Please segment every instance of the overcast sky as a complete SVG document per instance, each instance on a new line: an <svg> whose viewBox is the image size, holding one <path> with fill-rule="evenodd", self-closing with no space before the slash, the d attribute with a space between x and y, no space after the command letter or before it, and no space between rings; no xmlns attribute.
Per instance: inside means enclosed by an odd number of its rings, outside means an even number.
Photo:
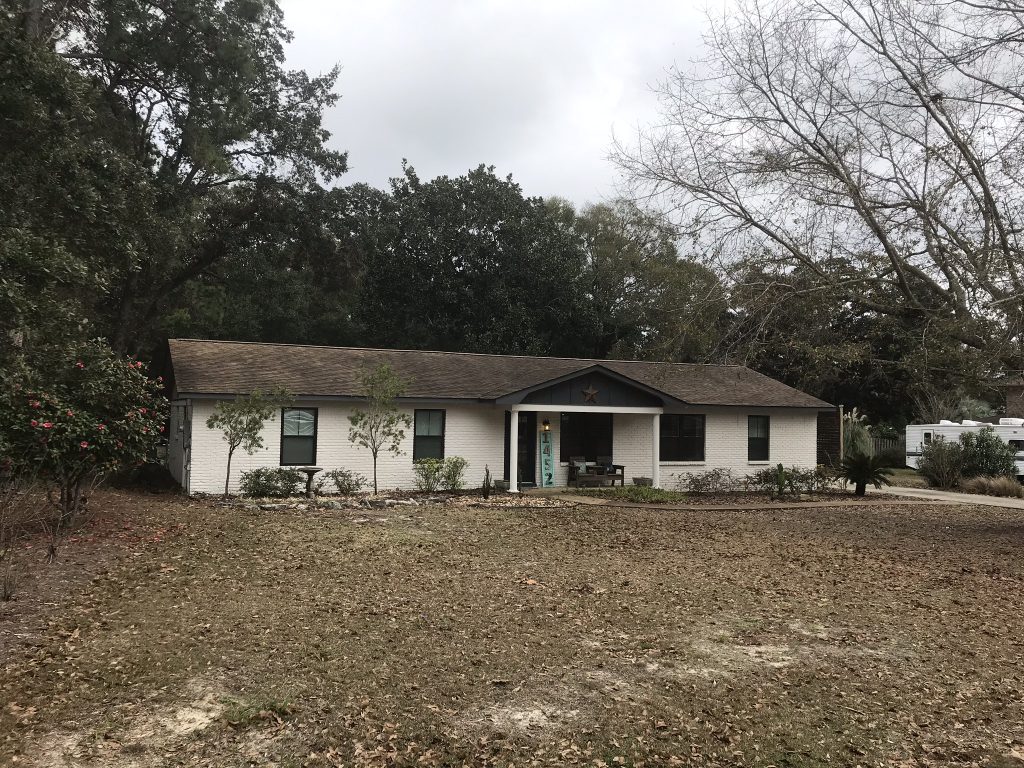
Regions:
<svg viewBox="0 0 1024 768"><path fill-rule="evenodd" d="M495 165L499 175L511 173L529 195L560 195L580 204L615 195L617 172L607 158L614 135L624 139L657 118L657 100L651 89L674 63L684 65L698 55L705 0L401 0L282 0L286 23L296 36L288 51L289 66L319 73L340 62L339 104L325 116L335 147L349 151L350 170L342 183L362 181L381 187L400 172L402 157L407 158L424 180L440 174L458 175L482 163Z"/></svg>

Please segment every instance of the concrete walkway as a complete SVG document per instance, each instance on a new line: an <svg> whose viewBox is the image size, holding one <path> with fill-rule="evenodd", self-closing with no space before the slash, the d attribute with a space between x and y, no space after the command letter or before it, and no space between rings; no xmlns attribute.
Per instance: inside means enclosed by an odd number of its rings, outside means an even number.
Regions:
<svg viewBox="0 0 1024 768"><path fill-rule="evenodd" d="M980 505L1024 510L1024 499L964 493L927 488L921 488L890 486L877 490L869 486L867 492L897 495L909 498L967 505Z"/></svg>

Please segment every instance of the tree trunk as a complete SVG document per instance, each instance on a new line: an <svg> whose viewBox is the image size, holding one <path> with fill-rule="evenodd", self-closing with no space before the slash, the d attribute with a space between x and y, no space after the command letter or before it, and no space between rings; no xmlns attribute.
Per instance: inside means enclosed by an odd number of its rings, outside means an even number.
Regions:
<svg viewBox="0 0 1024 768"><path fill-rule="evenodd" d="M857 482L855 485L855 495L860 497L865 496L866 490L866 482Z"/></svg>
<svg viewBox="0 0 1024 768"><path fill-rule="evenodd" d="M226 500L229 494L229 486L230 480L231 464L233 452L234 448L231 448L228 455L227 468L224 491L223 498Z"/></svg>
<svg viewBox="0 0 1024 768"><path fill-rule="evenodd" d="M373 474L374 496L378 495L377 465L377 455L375 452L373 455Z"/></svg>
<svg viewBox="0 0 1024 768"><path fill-rule="evenodd" d="M24 12L23 30L25 39L32 43L37 42L41 35L42 28L43 0L28 0L27 6Z"/></svg>

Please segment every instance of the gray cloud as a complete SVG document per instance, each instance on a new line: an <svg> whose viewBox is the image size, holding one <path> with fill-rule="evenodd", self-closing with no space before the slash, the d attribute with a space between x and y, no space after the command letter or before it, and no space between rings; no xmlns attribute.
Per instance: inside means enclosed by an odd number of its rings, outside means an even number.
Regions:
<svg viewBox="0 0 1024 768"><path fill-rule="evenodd" d="M479 0L384 1L282 0L286 23L296 35L288 51L288 65L321 73L336 63L343 65L338 87L342 101L325 117L336 147L349 151L351 169L342 182L364 181L380 187L400 171L401 158L406 157L424 179L441 174L457 175L481 163L494 164L501 175L511 173L529 195L561 195L581 204L614 194L617 173L607 158L614 132L622 136L657 118L657 100L651 89L675 61L682 64L698 55L703 14L695 2L660 0L627 3L610 0L498 2Z"/></svg>

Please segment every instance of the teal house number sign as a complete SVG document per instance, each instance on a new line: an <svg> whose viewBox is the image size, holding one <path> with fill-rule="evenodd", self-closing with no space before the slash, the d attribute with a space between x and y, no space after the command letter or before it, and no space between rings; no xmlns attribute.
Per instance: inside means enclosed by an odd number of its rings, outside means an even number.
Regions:
<svg viewBox="0 0 1024 768"><path fill-rule="evenodd" d="M539 433L540 441L541 487L552 487L554 484L554 468L553 437L551 431L543 431Z"/></svg>

